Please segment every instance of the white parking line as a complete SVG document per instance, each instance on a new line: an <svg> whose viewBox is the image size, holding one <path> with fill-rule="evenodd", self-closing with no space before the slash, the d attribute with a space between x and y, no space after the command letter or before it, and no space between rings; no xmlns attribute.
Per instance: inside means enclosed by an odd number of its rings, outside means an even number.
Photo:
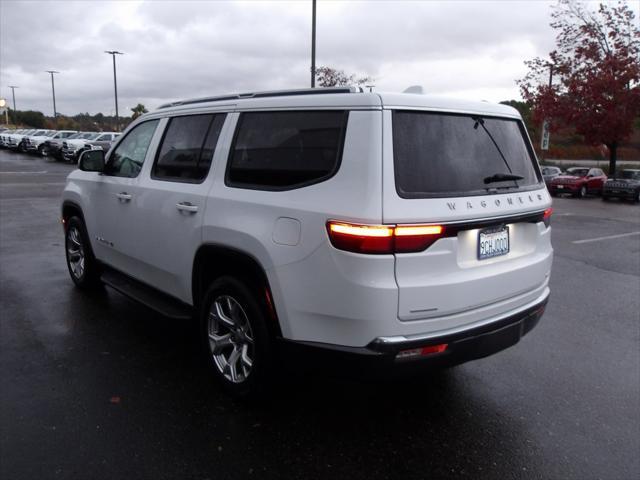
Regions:
<svg viewBox="0 0 640 480"><path fill-rule="evenodd" d="M575 214L568 212L566 213L554 213L553 215L554 217L563 216L571 216Z"/></svg>
<svg viewBox="0 0 640 480"><path fill-rule="evenodd" d="M49 172L47 171L0 171L0 175L7 174L45 174Z"/></svg>
<svg viewBox="0 0 640 480"><path fill-rule="evenodd" d="M637 232L632 232L621 234L607 236L588 239L572 241L573 244L581 244L600 241L619 238L631 236L640 235L640 231L635 231Z"/></svg>

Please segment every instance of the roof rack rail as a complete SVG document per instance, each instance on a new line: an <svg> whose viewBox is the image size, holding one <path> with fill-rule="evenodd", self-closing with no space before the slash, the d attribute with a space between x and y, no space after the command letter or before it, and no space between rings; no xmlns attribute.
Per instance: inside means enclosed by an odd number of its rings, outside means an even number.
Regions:
<svg viewBox="0 0 640 480"><path fill-rule="evenodd" d="M352 93L361 93L365 91L361 87L353 86L346 87L334 87L312 88L255 92L243 93L184 100L164 104L159 106L158 109L162 109L177 106L220 101L234 100L252 98L261 98L287 96L312 95L325 94Z"/></svg>

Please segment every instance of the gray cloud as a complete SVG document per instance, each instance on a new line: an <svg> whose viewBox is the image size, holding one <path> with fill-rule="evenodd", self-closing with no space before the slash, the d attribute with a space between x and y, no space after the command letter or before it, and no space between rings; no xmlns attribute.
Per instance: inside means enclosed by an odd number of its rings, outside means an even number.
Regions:
<svg viewBox="0 0 640 480"><path fill-rule="evenodd" d="M70 114L82 111L110 113L114 111L111 57L102 52L111 48L126 52L117 58L120 112L125 112L140 101L150 108L169 100L236 91L304 87L309 83L310 1L283 2L171 1L139 2L70 2L0 1L0 96L10 97L9 84L19 85L17 100L18 109L36 109L52 114L50 80L44 70L55 69L61 72L56 78L56 98L59 112ZM334 66L352 72L374 76L378 90L399 90L413 84L423 84L430 93L496 100L519 97L514 79L524 75L523 59L546 54L553 46L553 33L549 27L549 2L483 1L406 1L332 2L319 0L317 64Z"/></svg>

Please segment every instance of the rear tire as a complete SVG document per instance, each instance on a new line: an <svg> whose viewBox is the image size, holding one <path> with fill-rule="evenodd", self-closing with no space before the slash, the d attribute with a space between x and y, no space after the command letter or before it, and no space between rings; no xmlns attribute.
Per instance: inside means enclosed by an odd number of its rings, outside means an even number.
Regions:
<svg viewBox="0 0 640 480"><path fill-rule="evenodd" d="M92 289L100 285L100 270L99 265L93 254L84 223L81 218L74 216L67 220L65 231L65 249L67 265L71 277L76 286L82 289Z"/></svg>
<svg viewBox="0 0 640 480"><path fill-rule="evenodd" d="M49 155L49 150L46 146L42 145L38 147L38 154L44 157L48 157Z"/></svg>
<svg viewBox="0 0 640 480"><path fill-rule="evenodd" d="M252 290L242 281L232 276L224 276L214 280L207 290L201 303L200 316L200 336L209 367L216 381L232 396L243 399L253 399L264 394L272 377L274 359L272 353L272 343L266 324L266 315Z"/></svg>

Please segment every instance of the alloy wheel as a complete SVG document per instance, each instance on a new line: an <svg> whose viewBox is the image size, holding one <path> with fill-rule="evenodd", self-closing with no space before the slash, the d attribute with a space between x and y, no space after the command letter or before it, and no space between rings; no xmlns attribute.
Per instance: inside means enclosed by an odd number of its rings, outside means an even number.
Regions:
<svg viewBox="0 0 640 480"><path fill-rule="evenodd" d="M74 225L69 227L67 234L67 259L71 271L75 278L79 280L83 277L85 269L85 251L82 242L82 238L79 229Z"/></svg>
<svg viewBox="0 0 640 480"><path fill-rule="evenodd" d="M228 380L237 384L246 381L252 370L255 353L253 333L246 312L237 300L229 295L220 295L213 301L209 311L207 322L207 329L210 353L219 372Z"/></svg>

